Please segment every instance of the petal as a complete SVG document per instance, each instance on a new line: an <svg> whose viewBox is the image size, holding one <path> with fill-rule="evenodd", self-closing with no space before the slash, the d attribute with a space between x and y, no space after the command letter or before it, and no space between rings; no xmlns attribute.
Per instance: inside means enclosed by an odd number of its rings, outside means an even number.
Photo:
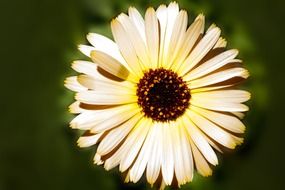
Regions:
<svg viewBox="0 0 285 190"><path fill-rule="evenodd" d="M227 44L227 42L224 38L220 37L217 42L215 46L214 45L214 49L217 48L225 48Z"/></svg>
<svg viewBox="0 0 285 190"><path fill-rule="evenodd" d="M102 68L106 71L120 78L125 80L128 79L129 73L128 69L125 68L119 61L107 54L101 51L97 50L93 50L92 52L91 50L91 57L94 62L95 62Z"/></svg>
<svg viewBox="0 0 285 190"><path fill-rule="evenodd" d="M169 49L167 53L167 58L165 64L165 68L169 69L170 68L178 53L181 49L181 47L183 43L184 38L188 22L188 16L186 11L182 10L181 10L176 18L170 40L169 45Z"/></svg>
<svg viewBox="0 0 285 190"><path fill-rule="evenodd" d="M77 80L77 76L71 76L73 77L69 77L65 79L64 84L65 87L75 92L80 92L88 90L88 89L80 84Z"/></svg>
<svg viewBox="0 0 285 190"><path fill-rule="evenodd" d="M153 8L148 8L145 15L145 28L146 38L148 49L149 55L150 53L151 64L150 68L157 68L158 66L159 45L159 25L157 17Z"/></svg>
<svg viewBox="0 0 285 190"><path fill-rule="evenodd" d="M117 18L117 19L123 27L126 34L124 37L126 38L126 42L128 39L132 45L133 46L137 56L139 59L143 69L145 70L149 68L151 66L149 65L150 61L148 56L148 52L146 46L146 42L144 41L135 25L133 24L131 19L126 15L124 14L120 14Z"/></svg>
<svg viewBox="0 0 285 190"><path fill-rule="evenodd" d="M229 63L234 62L233 58L234 59L237 56L238 52L237 50L233 49L224 52L216 56L202 64L188 73L183 77L185 81L190 81L198 78L212 72L221 67Z"/></svg>
<svg viewBox="0 0 285 190"><path fill-rule="evenodd" d="M132 103L137 102L137 96L133 95L124 94L117 92L119 91L112 92L108 91L104 92L100 91L83 91L85 92L80 92L76 94L75 99L79 101L87 104L98 105L115 105Z"/></svg>
<svg viewBox="0 0 285 190"><path fill-rule="evenodd" d="M93 111L88 110L80 114L73 119L70 123L71 127L83 130L89 130L96 125L100 123L110 119L113 115L120 114L129 111L134 110L138 107L137 106L136 104L127 104L129 105L125 105L113 107L105 109L97 110L91 110Z"/></svg>
<svg viewBox="0 0 285 190"><path fill-rule="evenodd" d="M224 128L235 133L244 133L245 129L245 127L243 123L237 118L231 115L213 111L208 110L193 106L192 106L189 108L200 114L211 121Z"/></svg>
<svg viewBox="0 0 285 190"><path fill-rule="evenodd" d="M109 132L100 143L97 149L97 153L101 155L105 155L111 152L114 148L118 146L120 142L124 141L123 140L129 133L134 127L137 123L142 117L142 115L141 114L137 114L124 123Z"/></svg>
<svg viewBox="0 0 285 190"><path fill-rule="evenodd" d="M114 19L111 23L111 27L114 38L119 48L131 71L131 72L139 78L144 75L143 74L142 69L140 65L139 60L137 57L135 49L130 41L130 38L129 38L127 33L122 25L118 20Z"/></svg>
<svg viewBox="0 0 285 190"><path fill-rule="evenodd" d="M182 63L188 55L190 51L191 51L198 39L201 34L203 34L204 30L205 19L204 15L201 14L197 16L195 20L190 26L187 30L182 43L181 48L177 55L175 60L171 68L172 70L177 71L181 65Z"/></svg>
<svg viewBox="0 0 285 190"><path fill-rule="evenodd" d="M192 150L195 163L196 168L198 172L199 173L203 176L208 176L212 175L212 171L209 165L203 156L199 151L198 149L192 140L190 139L191 146Z"/></svg>
<svg viewBox="0 0 285 190"><path fill-rule="evenodd" d="M190 137L193 141L200 151L208 161L210 163L213 165L217 165L218 164L218 160L216 154L207 141L201 133L201 132L195 125L191 120L193 118L189 117L185 116L184 118L183 116L183 120L185 127L187 130Z"/></svg>
<svg viewBox="0 0 285 190"><path fill-rule="evenodd" d="M127 94L136 95L136 91L135 86L134 84L128 81L124 81L120 82L109 80L102 80L91 77L93 76L85 75L79 75L77 79L79 83L89 89L91 89L97 91L105 92L110 90L118 92L120 94Z"/></svg>
<svg viewBox="0 0 285 190"><path fill-rule="evenodd" d="M199 128L207 135L220 144L231 149L234 149L236 145L235 141L229 133L223 130L219 127L217 126L213 123L203 117L195 112L191 110L187 110L187 114L193 123Z"/></svg>
<svg viewBox="0 0 285 190"><path fill-rule="evenodd" d="M87 136L82 136L78 139L77 143L79 147L89 147L96 144L101 136L104 134L102 133L98 133L98 134Z"/></svg>
<svg viewBox="0 0 285 190"><path fill-rule="evenodd" d="M91 46L83 45L79 45L78 48L83 54L89 57L92 57L90 56L91 52L91 51L95 50L95 48Z"/></svg>
<svg viewBox="0 0 285 190"><path fill-rule="evenodd" d="M139 33L141 37L144 41L145 43L146 41L146 37L144 31L145 31L144 20L143 18L136 8L132 7L130 7L128 11L129 15L130 18L134 25L136 26L137 30Z"/></svg>
<svg viewBox="0 0 285 190"><path fill-rule="evenodd" d="M163 141L162 128L163 126L159 123L155 123L153 127L157 129L157 134L156 139L153 143L153 147L150 154L149 161L148 161L146 174L147 180L151 185L154 184L158 177L159 176L161 163L162 157Z"/></svg>
<svg viewBox="0 0 285 190"><path fill-rule="evenodd" d="M156 140L158 130L154 125L150 126L150 129L145 140L144 144L143 144L139 154L135 162L131 168L130 171L130 178L135 184L140 179L144 172L148 161L151 154L152 150L154 147L154 143L157 139Z"/></svg>
<svg viewBox="0 0 285 190"><path fill-rule="evenodd" d="M240 103L245 102L249 100L251 95L250 94L249 92L242 90L216 90L218 91L200 92L191 94L191 98L196 101L203 102L201 101L210 102L215 102L223 104L224 103Z"/></svg>
<svg viewBox="0 0 285 190"><path fill-rule="evenodd" d="M163 128L162 132L163 136L163 142L162 161L162 174L163 180L164 180L166 185L170 185L172 182L172 181L174 174L174 164L172 139L171 128L174 127L169 125L171 124L167 123L163 123Z"/></svg>
<svg viewBox="0 0 285 190"><path fill-rule="evenodd" d="M88 41L96 48L93 50L97 50L105 53L117 60L123 65L127 68L128 68L126 62L122 56L116 43L110 39L106 37L99 34L93 33L89 33L87 36Z"/></svg>
<svg viewBox="0 0 285 190"><path fill-rule="evenodd" d="M221 32L219 28L215 27L208 32L206 34L197 45L186 59L179 69L178 72L179 75L182 76L186 74L188 72L201 61L204 56L211 50L217 41L219 37Z"/></svg>
<svg viewBox="0 0 285 190"><path fill-rule="evenodd" d="M207 86L225 81L236 77L244 78L244 79L248 78L249 74L247 70L243 68L233 68L229 69L214 73L206 76L189 82L189 88L192 89L198 88L202 87Z"/></svg>

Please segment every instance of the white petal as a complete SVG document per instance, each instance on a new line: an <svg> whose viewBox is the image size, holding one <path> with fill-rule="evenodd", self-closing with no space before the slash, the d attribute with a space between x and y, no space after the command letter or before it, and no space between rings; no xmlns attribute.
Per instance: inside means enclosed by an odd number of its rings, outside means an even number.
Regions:
<svg viewBox="0 0 285 190"><path fill-rule="evenodd" d="M192 118L190 117L189 119L186 115L184 118L183 116L183 120L186 130L187 128L188 133L195 144L204 156L208 161L210 163L213 165L217 165L218 164L218 160L216 154L207 141L203 136L201 133L202 133L195 125L191 120Z"/></svg>
<svg viewBox="0 0 285 190"><path fill-rule="evenodd" d="M163 142L162 161L162 175L166 185L170 185L172 182L172 181L174 174L174 164L173 151L172 136L171 131L171 127L175 127L170 125L169 123L165 123L164 125L163 123L163 131L162 129L163 135Z"/></svg>
<svg viewBox="0 0 285 190"><path fill-rule="evenodd" d="M214 45L214 49L217 48L225 48L227 44L227 42L224 38L220 37L217 42L215 46Z"/></svg>
<svg viewBox="0 0 285 190"><path fill-rule="evenodd" d="M233 84L223 85L219 85L215 86L205 87L193 89L189 90L192 91L189 93L193 94L191 93L195 94L193 93L205 92L215 90L221 89L225 89L232 86L236 85L234 82ZM190 84L189 87L190 89Z"/></svg>
<svg viewBox="0 0 285 190"><path fill-rule="evenodd" d="M99 139L103 134L104 133L98 133L98 134L87 136L81 136L78 140L77 142L79 147L89 147L97 143Z"/></svg>
<svg viewBox="0 0 285 190"><path fill-rule="evenodd" d="M109 119L107 119L97 124L92 127L91 132L96 133L97 133L109 130L115 127L116 127L126 121L133 117L133 116L139 112L141 110L134 106L133 108L128 109L123 112L118 113L110 115L109 114Z"/></svg>
<svg viewBox="0 0 285 190"><path fill-rule="evenodd" d="M141 119L142 115L140 114L136 114L135 116L130 119L126 122L117 127L109 132L100 143L97 149L97 153L101 155L105 155L111 152L115 147L119 145L119 144L129 133L134 127L139 120Z"/></svg>
<svg viewBox="0 0 285 190"><path fill-rule="evenodd" d="M153 143L153 147L151 150L151 152L147 166L147 170L146 174L147 180L151 185L154 184L158 177L160 172L162 151L163 147L163 141L162 128L163 126L159 123L155 123L153 127L153 128L157 128L157 135L156 139Z"/></svg>
<svg viewBox="0 0 285 190"><path fill-rule="evenodd" d="M132 7L130 7L128 11L129 15L130 18L135 26L136 26L137 30L139 33L141 37L144 41L146 44L146 37L144 31L145 31L144 20L143 18L136 8Z"/></svg>
<svg viewBox="0 0 285 190"><path fill-rule="evenodd" d="M235 148L236 144L234 140L230 134L214 124L200 115L191 110L187 110L187 114L193 122L199 128L207 135L217 142L224 146L232 149Z"/></svg>
<svg viewBox="0 0 285 190"><path fill-rule="evenodd" d="M133 47L134 47L136 54L139 59L143 69L148 69L150 65L149 64L150 61L148 55L148 51L146 47L146 43L140 35L139 31L138 30L131 20L128 16L124 14L120 14L117 18L117 19L121 24L126 32L126 34L125 38L126 38L131 42Z"/></svg>
<svg viewBox="0 0 285 190"><path fill-rule="evenodd" d="M216 27L216 28L211 29L201 40L198 44L193 50L181 66L178 71L179 75L182 76L186 74L188 72L197 64L201 61L204 57L213 47L217 41L219 37L221 32L219 28Z"/></svg>
<svg viewBox="0 0 285 190"><path fill-rule="evenodd" d="M128 79L129 73L129 72L119 61L107 54L101 51L95 50L94 49L91 53L91 57L94 62L95 62L102 68L106 71L120 78L125 80Z"/></svg>
<svg viewBox="0 0 285 190"><path fill-rule="evenodd" d="M77 81L78 79L78 82L89 89L91 89L97 91L105 92L110 90L118 92L120 94L127 94L136 95L136 91L135 86L134 84L128 81L124 81L120 82L109 80L104 80L96 79L91 76L87 75L79 75Z"/></svg>
<svg viewBox="0 0 285 190"><path fill-rule="evenodd" d="M208 176L212 175L212 171L209 165L205 159L199 151L197 147L195 146L194 142L190 139L191 146L192 150L195 163L196 168L199 173L203 176Z"/></svg>
<svg viewBox="0 0 285 190"><path fill-rule="evenodd" d="M144 75L143 74L142 69L140 65L139 60L136 54L135 48L134 47L130 41L130 38L129 38L127 33L122 25L118 20L114 19L111 23L111 27L114 38L116 42L117 43L121 53L126 61L132 73L138 77L139 78Z"/></svg>
<svg viewBox="0 0 285 190"><path fill-rule="evenodd" d="M182 10L181 10L176 18L170 40L169 45L169 49L167 53L167 57L166 59L165 66L168 70L171 67L172 63L176 57L179 51L181 50L187 26L188 22L188 16L186 11Z"/></svg>
<svg viewBox="0 0 285 190"><path fill-rule="evenodd" d="M226 103L240 103L248 101L250 98L250 93L246 91L242 90L218 90L216 91L202 92L190 94L193 101L197 101L201 102L206 101L204 102L209 102Z"/></svg>
<svg viewBox="0 0 285 190"><path fill-rule="evenodd" d="M83 54L89 57L91 57L91 51L95 50L95 48L91 46L83 45L79 45L78 48Z"/></svg>
<svg viewBox="0 0 285 190"><path fill-rule="evenodd" d="M117 93L116 91L114 92L106 91L108 92L94 91L83 91L85 92L80 92L76 94L75 99L79 101L87 104L98 105L115 105L124 104L133 103L137 101L137 97L134 95L129 95Z"/></svg>
<svg viewBox="0 0 285 190"><path fill-rule="evenodd" d="M80 84L77 80L77 76L71 76L73 77L69 77L65 79L64 84L65 82L64 86L69 89L75 92L80 92L88 90L88 89Z"/></svg>
<svg viewBox="0 0 285 190"><path fill-rule="evenodd" d="M132 162L130 163L126 163L126 167L127 166L131 164L134 161L130 159L137 155L131 155L127 153L132 149L137 150L138 147L140 147L146 135L150 125L150 120L146 118L142 118L136 125L126 139L122 145L112 156L105 161L105 165L104 166L106 170L109 170L113 168L119 164L122 160L123 159L128 159L127 161ZM125 167L125 165L123 166L120 165L120 167Z"/></svg>
<svg viewBox="0 0 285 190"><path fill-rule="evenodd" d="M152 150L154 147L154 142L156 141L158 129L153 125L151 126L144 143L136 160L130 170L130 178L135 184L140 179L144 172L148 161L151 154Z"/></svg>
<svg viewBox="0 0 285 190"><path fill-rule="evenodd" d="M145 15L145 25L146 25L145 29L148 51L150 55L151 63L151 68L157 68L158 66L159 45L159 25L157 17L153 8L148 8Z"/></svg>
<svg viewBox="0 0 285 190"><path fill-rule="evenodd" d="M189 82L189 85L190 89L198 88L214 84L221 82L237 77L246 78L244 79L248 78L249 74L247 70L243 68L232 68L230 69L229 69L214 73L198 79Z"/></svg>
<svg viewBox="0 0 285 190"><path fill-rule="evenodd" d="M235 133L242 133L245 131L245 127L244 125L240 120L235 117L231 115L221 113L204 109L193 106L192 106L189 108L200 114L206 118L212 121L222 127Z"/></svg>
<svg viewBox="0 0 285 190"><path fill-rule="evenodd" d="M76 71L80 73L85 73L83 74L89 75L95 78L105 78L104 76L99 73L97 69L98 69L98 65L92 62L87 61L77 60L72 63L72 68Z"/></svg>
<svg viewBox="0 0 285 190"><path fill-rule="evenodd" d="M198 67L194 69L188 73L183 77L185 79L183 80L189 81L198 78L207 74L229 63L233 62L233 59L237 56L238 52L237 50L233 49L224 52L218 55L207 61Z"/></svg>
<svg viewBox="0 0 285 190"><path fill-rule="evenodd" d="M80 102L79 101L75 101L75 102L71 104L68 108L69 108L69 112L74 114L83 113L81 112L86 111L80 107Z"/></svg>
<svg viewBox="0 0 285 190"><path fill-rule="evenodd" d="M204 27L205 19L204 15L201 14L197 16L195 20L190 26L187 30L187 31L183 40L183 43L181 48L171 68L172 70L177 71L180 67L182 63L188 55L190 51L191 51L199 37L204 31Z"/></svg>
<svg viewBox="0 0 285 190"><path fill-rule="evenodd" d="M129 105L125 105L108 108L107 109L95 110L89 111L91 110L87 110L84 112L75 117L70 123L71 127L83 130L89 130L96 125L100 123L110 119L114 115L123 113L128 111L133 110L137 108L137 105L135 104L127 104Z"/></svg>
<svg viewBox="0 0 285 190"><path fill-rule="evenodd" d="M107 54L117 60L127 68L128 68L126 62L122 56L116 43L108 38L99 34L93 33L89 33L87 36L88 41L94 46L96 50L103 52L106 54Z"/></svg>

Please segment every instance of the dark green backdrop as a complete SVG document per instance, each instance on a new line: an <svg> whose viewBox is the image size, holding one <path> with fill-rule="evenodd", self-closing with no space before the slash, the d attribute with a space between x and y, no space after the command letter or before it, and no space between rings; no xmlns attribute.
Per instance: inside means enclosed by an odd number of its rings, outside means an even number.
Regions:
<svg viewBox="0 0 285 190"><path fill-rule="evenodd" d="M0 190L55 190L92 189L96 190L133 189L148 189L149 187L142 182L136 185L125 185L116 170L107 173L102 167L96 167L92 165L93 149L80 149L76 147L77 132L70 129L67 124L73 116L67 112L67 107L73 100L73 94L63 87L64 77L74 74L70 67L70 62L75 59L84 58L76 49L77 44L86 43L85 36L88 32L97 32L110 36L109 21L120 12L126 12L128 6L134 5L142 11L150 5L155 6L159 5L163 1L99 0L7 0L0 3L0 40L1 44L0 117ZM189 11L191 19L200 12L205 13L208 23L214 22L222 28L223 34L229 41L229 46L240 49L240 56L251 73L251 78L243 87L252 92L252 99L249 103L251 109L246 118L247 129L245 143L234 152L220 156L220 165L216 168L213 177L203 178L197 175L193 183L183 187L184 189L203 190L247 190L258 189L262 190L271 189L279 190L284 189L285 170L284 137L285 128L284 121L284 75L285 71L284 54L284 4L276 0L239 0L235 1L223 0L212 1L179 0L180 6Z"/></svg>

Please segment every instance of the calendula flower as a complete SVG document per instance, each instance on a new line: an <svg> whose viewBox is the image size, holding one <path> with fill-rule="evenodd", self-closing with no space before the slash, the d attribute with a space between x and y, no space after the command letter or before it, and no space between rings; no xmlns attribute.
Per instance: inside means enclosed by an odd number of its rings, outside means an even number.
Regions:
<svg viewBox="0 0 285 190"><path fill-rule="evenodd" d="M144 173L149 184L161 183L161 189L176 182L179 186L192 180L194 170L204 176L208 176L212 174L211 166L218 165L218 160L215 150L221 152L226 148L233 149L243 141L241 135L245 130L245 126L240 120L248 109L243 103L250 99L250 94L243 90L239 90L234 87L249 76L248 72L241 64L241 60L235 58L239 52L235 49L226 50L226 41L220 36L221 30L213 24L204 32L205 19L201 13L188 28L188 12L179 9L178 4L174 2L167 6L162 5L156 10L148 8L144 17L133 7L129 8L128 15L123 13L111 21L111 25L114 41L99 34L91 33L86 36L92 46L80 45L78 49L94 61L75 61L71 67L81 75L68 77L65 82L66 87L76 92L75 101L70 107L70 112L79 114L70 123L71 127L85 132L78 140L79 147L87 147L98 144L94 160L94 164L103 164L107 171L119 165L119 170L126 173L126 181L137 182Z"/></svg>

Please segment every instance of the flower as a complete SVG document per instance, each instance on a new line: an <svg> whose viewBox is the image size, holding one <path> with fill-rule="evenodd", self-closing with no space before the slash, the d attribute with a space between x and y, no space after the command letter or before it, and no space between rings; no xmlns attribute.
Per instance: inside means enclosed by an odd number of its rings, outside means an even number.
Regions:
<svg viewBox="0 0 285 190"><path fill-rule="evenodd" d="M239 52L235 49L226 50L226 40L220 36L221 30L213 24L204 32L205 19L201 13L187 29L188 20L187 11L179 10L178 3L173 2L166 6L161 4L156 11L151 7L147 9L144 19L134 7L129 8L128 15L122 13L110 23L115 42L99 34L91 33L86 36L92 46L80 45L78 49L94 61L74 61L71 67L81 75L67 78L65 82L66 87L76 92L75 101L70 107L70 112L78 114L70 123L70 127L85 131L78 141L79 147L87 147L98 144L94 159L94 163L99 165L104 164L105 169L109 170L119 165L119 170L127 174L126 181L137 182L145 172L147 181L151 184L161 183L161 189L176 182L179 186L193 179L194 167L202 176L208 176L212 174L211 165L216 166L218 162L216 151L223 152L224 148L233 149L244 141L241 135L245 130L245 126L240 120L248 109L243 103L251 97L247 91L235 89L235 86L248 77L249 73L242 65L241 60L235 58Z"/></svg>

